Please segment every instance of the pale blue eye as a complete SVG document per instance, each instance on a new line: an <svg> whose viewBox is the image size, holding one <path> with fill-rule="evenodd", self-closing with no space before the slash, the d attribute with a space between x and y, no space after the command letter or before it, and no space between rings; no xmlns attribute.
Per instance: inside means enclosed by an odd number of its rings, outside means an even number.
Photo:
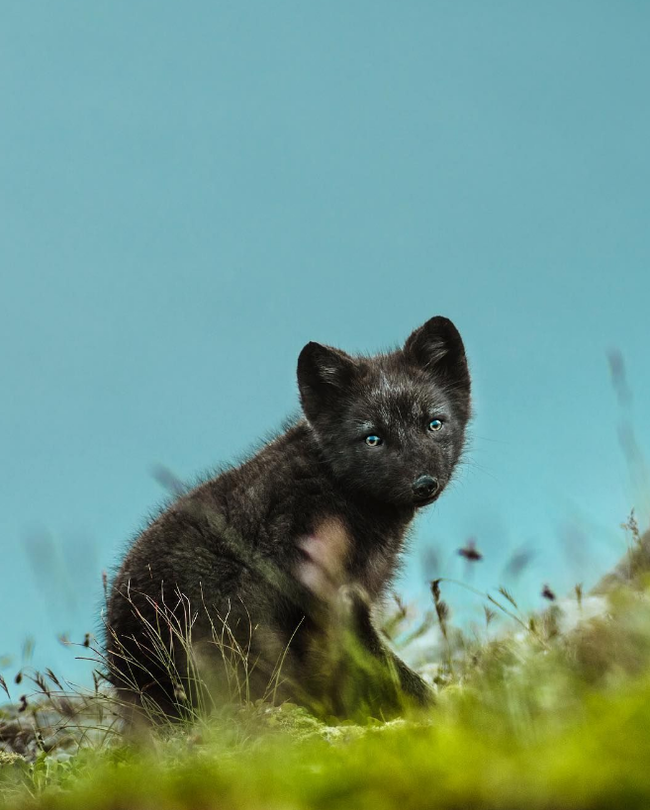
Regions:
<svg viewBox="0 0 650 810"><path fill-rule="evenodd" d="M432 420L431 420L428 426L430 431L437 431L441 429L443 425L442 421L438 419L434 419Z"/></svg>
<svg viewBox="0 0 650 810"><path fill-rule="evenodd" d="M379 436L375 435L370 435L365 438L366 444L371 447L375 447L382 444L382 440Z"/></svg>

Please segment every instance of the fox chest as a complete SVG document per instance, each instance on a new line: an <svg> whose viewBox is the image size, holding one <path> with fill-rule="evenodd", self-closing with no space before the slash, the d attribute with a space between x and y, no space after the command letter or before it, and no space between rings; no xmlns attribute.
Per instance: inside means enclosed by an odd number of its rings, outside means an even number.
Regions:
<svg viewBox="0 0 650 810"><path fill-rule="evenodd" d="M382 538L385 542L361 543L344 520L335 515L318 521L310 532L300 536L297 540L299 558L293 572L295 577L316 596L327 601L333 599L341 585L360 584L372 598L379 596L394 574L397 566L397 556L400 538Z"/></svg>

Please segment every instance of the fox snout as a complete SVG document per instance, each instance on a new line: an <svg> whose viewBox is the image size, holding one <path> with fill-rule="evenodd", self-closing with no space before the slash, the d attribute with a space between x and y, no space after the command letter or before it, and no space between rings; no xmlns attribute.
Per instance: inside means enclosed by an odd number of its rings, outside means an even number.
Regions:
<svg viewBox="0 0 650 810"><path fill-rule="evenodd" d="M437 479L427 474L422 474L412 483L412 488L414 499L416 503L423 502L428 502L435 495L439 488L439 484Z"/></svg>

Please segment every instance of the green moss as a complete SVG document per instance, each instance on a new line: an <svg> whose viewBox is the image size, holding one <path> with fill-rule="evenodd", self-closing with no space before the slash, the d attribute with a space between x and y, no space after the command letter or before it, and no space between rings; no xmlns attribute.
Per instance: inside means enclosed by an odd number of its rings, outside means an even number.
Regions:
<svg viewBox="0 0 650 810"><path fill-rule="evenodd" d="M0 755L0 793L7 808L170 810L226 809L259 810L314 808L376 810L442 808L647 808L650 801L650 596L637 576L633 585L623 584L603 601L598 615L587 620L587 596L572 608L585 609L585 618L570 630L562 630L565 602L553 608L553 616L537 616L530 631L527 617L512 626L512 630L483 643L449 632L443 667L448 667L434 710L390 723L325 725L295 706L272 707L262 704L224 711L211 722L160 735L140 747L126 747L118 737L87 738L74 755L61 758L61 749L43 750L29 763L19 756Z"/></svg>

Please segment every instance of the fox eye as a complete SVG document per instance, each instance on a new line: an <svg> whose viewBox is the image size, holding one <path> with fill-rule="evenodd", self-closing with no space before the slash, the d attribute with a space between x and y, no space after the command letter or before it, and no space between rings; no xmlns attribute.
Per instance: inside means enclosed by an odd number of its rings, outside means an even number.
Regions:
<svg viewBox="0 0 650 810"><path fill-rule="evenodd" d="M378 436L373 434L365 437L365 443L371 447L375 447L381 445L384 441Z"/></svg>
<svg viewBox="0 0 650 810"><path fill-rule="evenodd" d="M428 429L431 431L438 431L442 428L443 424L443 422L439 419L434 419L429 422Z"/></svg>

